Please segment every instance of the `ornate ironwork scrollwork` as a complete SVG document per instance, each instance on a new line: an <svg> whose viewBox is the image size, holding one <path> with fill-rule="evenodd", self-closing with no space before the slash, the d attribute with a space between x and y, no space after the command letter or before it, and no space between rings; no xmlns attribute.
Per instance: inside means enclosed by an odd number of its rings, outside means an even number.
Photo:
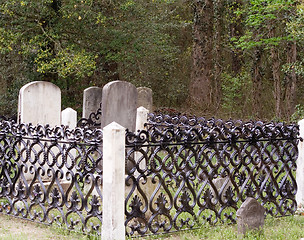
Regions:
<svg viewBox="0 0 304 240"><path fill-rule="evenodd" d="M126 145L156 144L177 143L184 144L188 142L191 144L196 143L206 143L208 144L229 142L231 145L237 142L242 141L253 143L260 141L293 140L298 138L299 126L294 124L278 123L273 122L265 123L260 121L256 122L251 121L247 122L235 121L230 121L226 122L219 120L209 119L194 126L186 125L181 126L168 124L168 126L160 128L159 125L149 124L147 126L148 130L139 131L139 133L127 132Z"/></svg>
<svg viewBox="0 0 304 240"><path fill-rule="evenodd" d="M294 213L296 209L296 185L295 176L299 127L293 124L256 122L226 121L217 119L191 118L185 116L171 117L164 115L150 115L146 130L135 133L126 131L126 163L130 162L126 171L127 196L125 200L126 227L128 235L142 235L196 228L207 222L214 224L221 222L235 223L235 213L239 205L249 196L258 199L266 209L267 214L275 216L283 216ZM40 222L64 225L71 229L100 233L102 216L102 202L101 187L103 179L102 172L102 155L101 148L103 139L102 130L88 127L72 129L61 126L55 127L16 123L0 119L0 195L1 201L0 212Z"/></svg>
<svg viewBox="0 0 304 240"><path fill-rule="evenodd" d="M102 156L101 148L102 140L102 130L98 129L80 128L72 129L62 126L55 127L27 124L17 124L10 121L0 120L0 196L1 200L0 211L8 214L39 222L64 226L72 230L83 231L87 233L100 233L102 214L100 207L102 199L101 193L102 177L102 170L101 166Z"/></svg>
<svg viewBox="0 0 304 240"><path fill-rule="evenodd" d="M77 127L84 128L84 127L95 128L100 128L101 126L100 120L102 115L102 105L100 102L100 107L98 108L96 112L94 112L90 113L88 118L81 118L77 123Z"/></svg>
<svg viewBox="0 0 304 240"><path fill-rule="evenodd" d="M171 117L166 115L156 115L150 114L146 130L135 133L131 132L126 132L127 159L134 163L132 168L127 171L127 181L131 188L126 199L126 209L133 209L126 212L126 220L127 234L131 235L178 231L182 229L192 229L200 226L206 222L213 224L220 222L236 223L236 209L248 197L253 197L259 200L266 209L267 214L275 216L282 216L293 214L296 209L295 195L296 191L295 171L298 152L297 148L299 127L295 124L277 123L273 122L265 123L261 121L256 122L228 121L199 118L188 118L184 116Z"/></svg>

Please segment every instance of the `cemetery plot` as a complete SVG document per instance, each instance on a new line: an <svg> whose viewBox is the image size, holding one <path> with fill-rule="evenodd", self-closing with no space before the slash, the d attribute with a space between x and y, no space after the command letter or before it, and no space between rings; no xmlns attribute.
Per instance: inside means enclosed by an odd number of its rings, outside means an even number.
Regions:
<svg viewBox="0 0 304 240"><path fill-rule="evenodd" d="M284 216L294 214L297 208L295 198L297 187L295 179L297 153L297 126L271 123L267 124L257 123L227 122L216 120L200 121L201 126L188 126L196 120L188 121L182 123L166 126L163 121L158 124L149 124L148 131L142 131L137 134L127 133L127 159L133 163L134 167L128 171L126 183L132 187L126 200L126 225L127 233L131 236L138 234L143 235L151 233L172 232L184 229L194 229L206 223L212 224L223 223L236 223L236 212L244 201L250 197L257 199L264 208L267 214L274 216ZM142 167L141 162L147 162L146 167Z"/></svg>
<svg viewBox="0 0 304 240"><path fill-rule="evenodd" d="M139 90L132 84L120 80L106 84L100 95L100 89L87 89L87 93L97 90L97 96L92 96L95 100L102 95L101 106L97 111L101 126L108 126L104 129L109 141L103 142L103 131L96 125L76 127L77 112L69 108L60 112L60 91L55 85L44 82L36 82L26 85L20 90L19 107L19 123L0 119L0 194L1 202L0 211L11 215L49 224L56 224L88 233L101 233L102 228L106 234L113 234L108 229L114 228L118 223L120 235L132 236L163 233L197 228L206 223L213 225L219 223L236 223L236 216L248 199L253 198L259 202L267 214L274 216L284 216L294 214L297 208L295 196L297 192L297 183L295 179L299 126L294 124L232 121L181 116L148 114L149 110L141 106L136 110L137 104L145 105L140 103ZM144 89L145 97L151 99L151 91ZM28 116L26 108L36 108ZM120 138L116 141L111 136L119 133ZM44 123L50 118L53 125L37 123ZM114 215L118 217L120 222L112 219ZM102 167L108 167L105 175ZM240 232L244 232L245 227L240 227ZM32 121L35 125L21 121ZM116 201L117 209L111 205ZM50 107L46 111L45 104ZM103 163L104 156L107 162ZM53 99L49 96L52 92Z"/></svg>

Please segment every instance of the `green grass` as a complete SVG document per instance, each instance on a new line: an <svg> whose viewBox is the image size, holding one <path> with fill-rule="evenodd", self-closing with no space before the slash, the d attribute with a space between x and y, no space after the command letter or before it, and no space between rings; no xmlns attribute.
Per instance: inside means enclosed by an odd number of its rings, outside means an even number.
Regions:
<svg viewBox="0 0 304 240"><path fill-rule="evenodd" d="M54 226L48 226L43 224L39 224L2 214L0 214L0 219L1 223L0 228L0 239L3 240L51 240L55 239L62 240L91 240L100 239L100 237L88 236L81 233L65 230L67 229L57 227L53 225Z"/></svg>
<svg viewBox="0 0 304 240"><path fill-rule="evenodd" d="M280 218L266 217L265 224L261 231L249 231L245 236L237 234L237 224L231 225L226 224L214 226L206 225L201 226L199 229L190 231L183 231L171 234L155 235L147 236L135 239L148 239L155 240L153 239L168 240L197 240L201 239L216 240L233 240L237 239L252 240L300 240L304 235L304 216L297 215L293 216L283 217ZM101 239L100 236L86 236L79 233L71 232L62 228L58 228L53 226L47 226L26 221L7 216L1 214L0 239L9 240L9 239L20 240L24 240L28 239L33 240L49 239L74 240L94 240ZM127 238L131 240L133 238Z"/></svg>
<svg viewBox="0 0 304 240"><path fill-rule="evenodd" d="M201 227L200 229L172 234L168 234L145 237L143 239L166 239L175 240L179 239L184 240L196 240L200 239L217 240L233 240L237 239L256 240L299 240L304 237L304 216L294 215L296 216L291 216L279 218L268 217L265 221L265 224L261 231L251 231L247 232L245 236L237 234L237 225L220 225L214 226L206 225Z"/></svg>

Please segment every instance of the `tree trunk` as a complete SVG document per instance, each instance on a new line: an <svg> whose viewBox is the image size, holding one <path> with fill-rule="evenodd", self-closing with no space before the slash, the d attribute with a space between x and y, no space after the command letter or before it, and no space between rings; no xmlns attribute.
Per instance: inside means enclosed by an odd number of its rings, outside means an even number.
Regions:
<svg viewBox="0 0 304 240"><path fill-rule="evenodd" d="M273 46L270 51L271 55L272 65L272 74L274 86L274 93L273 91L275 102L275 113L276 117L281 118L281 95L282 93L281 88L282 90L281 83L281 72L280 67L281 69L281 63L280 61L278 48L277 46ZM275 37L276 35L276 30L274 26L270 26L271 28L269 34L270 38Z"/></svg>
<svg viewBox="0 0 304 240"><path fill-rule="evenodd" d="M241 0L237 0L235 1L234 1L231 8L232 8L231 12L232 14L232 18L230 26L230 33L231 37L235 37L238 38L241 36L243 36L243 30L242 23L244 21L233 12L242 7L242 2ZM231 65L232 71L234 75L235 76L240 73L242 67L243 59L242 50L240 49L233 49L232 52L232 61Z"/></svg>
<svg viewBox="0 0 304 240"><path fill-rule="evenodd" d="M257 47L254 52L253 71L253 113L255 117L260 118L261 116L261 99L262 83L261 64L262 63L261 58L262 54L261 49Z"/></svg>
<svg viewBox="0 0 304 240"><path fill-rule="evenodd" d="M286 116L288 120L289 120L291 116L294 112L296 95L296 87L297 77L294 68L293 63L294 65L297 59L297 46L296 41L291 42L293 43L289 43L288 47L287 56L287 63L291 65L291 72L288 73L286 77L287 83L286 81L285 96L285 100Z"/></svg>
<svg viewBox="0 0 304 240"><path fill-rule="evenodd" d="M213 98L212 100L214 103L216 110L218 110L220 106L221 100L222 91L221 90L221 75L223 70L222 53L222 41L223 28L224 24L223 19L224 6L222 0L216 0L215 2L216 6L213 8L217 10L213 12L215 18L214 23L215 27L214 40L215 43L214 48L214 79L211 88L214 89L213 94Z"/></svg>
<svg viewBox="0 0 304 240"><path fill-rule="evenodd" d="M278 50L273 47L271 50L272 66L272 73L274 86L274 90L275 106L275 113L276 117L281 118L281 87L280 68L280 63Z"/></svg>
<svg viewBox="0 0 304 240"><path fill-rule="evenodd" d="M56 83L58 80L58 73L54 73L49 72L42 74L42 79L43 81L54 82ZM52 58L53 56L55 59L56 54L57 54L55 50L55 44L53 40L49 39L46 39L47 43L45 47L42 47L43 51L44 50L48 49L52 54ZM50 5L58 17L60 15L61 1L62 0L53 0ZM54 19L41 19L40 21L41 25L45 32L48 32L50 25L52 25L52 20ZM51 18L56 18L55 16L51 16L50 14Z"/></svg>
<svg viewBox="0 0 304 240"><path fill-rule="evenodd" d="M212 55L213 43L212 45L213 31L213 0L206 0L204 1L195 1L194 6L194 18L193 35L194 39L192 60L193 58L193 67L191 76L190 89L190 97L191 105L198 106L201 110L205 110L210 109L212 102L212 70L213 66Z"/></svg>

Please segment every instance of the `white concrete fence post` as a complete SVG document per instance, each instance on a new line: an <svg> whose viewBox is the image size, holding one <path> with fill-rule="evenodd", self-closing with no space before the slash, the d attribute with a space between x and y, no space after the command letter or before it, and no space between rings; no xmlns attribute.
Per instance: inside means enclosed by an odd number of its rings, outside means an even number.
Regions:
<svg viewBox="0 0 304 240"><path fill-rule="evenodd" d="M70 108L65 108L61 113L61 125L67 126L72 129L76 128L77 124L77 113L74 109Z"/></svg>
<svg viewBox="0 0 304 240"><path fill-rule="evenodd" d="M296 176L297 188L296 199L298 210L299 211L304 211L304 142L299 141L298 146L298 154L297 165ZM303 119L298 122L300 129L300 137L304 139L304 119Z"/></svg>
<svg viewBox="0 0 304 240"><path fill-rule="evenodd" d="M145 125L148 121L148 116L149 110L148 110L142 106L137 108L136 125L136 132L143 130L146 130ZM146 167L146 159L142 159L145 161L141 161L139 164L139 168L141 169L145 169ZM135 155L135 159L136 163L139 161L140 157L143 154L136 152ZM138 176L138 172L135 172L136 177ZM142 149L146 150L146 148L144 148Z"/></svg>
<svg viewBox="0 0 304 240"><path fill-rule="evenodd" d="M136 127L136 131L147 130L147 127L145 127L145 124L148 123L148 116L149 110L148 110L142 106L137 108ZM155 189L155 184L153 184L151 176L146 176L147 177L146 179L142 178L139 181L140 186L144 193L146 195L148 199L152 196ZM143 170L146 169L148 164L147 160L141 152L135 152L135 153L134 157L137 165L139 162L139 169ZM136 189L135 193L141 200L144 204L145 201L141 193ZM140 175L138 171L135 171L134 176L138 179L139 175ZM152 214L149 209L146 213L147 215L145 216L152 216L153 212ZM142 147L141 149L146 152L148 151L147 147Z"/></svg>
<svg viewBox="0 0 304 240"><path fill-rule="evenodd" d="M101 233L102 240L120 240L125 239L125 227L124 223L125 219L125 128L115 122L113 122L103 128L103 196L102 209L103 213L102 220L102 235Z"/></svg>
<svg viewBox="0 0 304 240"><path fill-rule="evenodd" d="M145 130L145 126L144 126L147 122L148 124L148 116L149 110L145 108L142 106L137 108L136 125L136 131L141 130Z"/></svg>

